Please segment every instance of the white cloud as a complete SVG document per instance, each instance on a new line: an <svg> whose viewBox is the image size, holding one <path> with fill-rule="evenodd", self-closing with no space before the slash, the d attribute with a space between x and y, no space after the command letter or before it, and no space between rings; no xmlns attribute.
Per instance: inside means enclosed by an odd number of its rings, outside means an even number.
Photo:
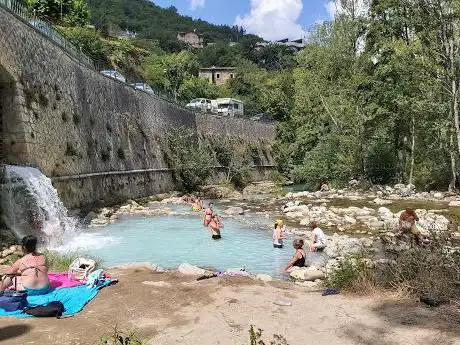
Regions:
<svg viewBox="0 0 460 345"><path fill-rule="evenodd" d="M194 11L195 10L199 8L203 8L205 5L205 0L186 0L188 1L190 5L190 9Z"/></svg>
<svg viewBox="0 0 460 345"><path fill-rule="evenodd" d="M297 39L303 36L303 32L302 28L297 22L303 9L303 0L251 0L251 6L250 13L243 16L238 15L235 20L235 24L243 27L250 33L259 35L268 40L274 40L286 38Z"/></svg>

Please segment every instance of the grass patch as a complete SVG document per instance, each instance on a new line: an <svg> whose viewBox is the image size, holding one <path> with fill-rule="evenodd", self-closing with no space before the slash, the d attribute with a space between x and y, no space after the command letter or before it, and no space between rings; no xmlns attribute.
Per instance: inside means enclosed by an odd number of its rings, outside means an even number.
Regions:
<svg viewBox="0 0 460 345"><path fill-rule="evenodd" d="M62 254L50 251L45 251L44 254L46 256L46 260L48 267L48 271L59 272L67 272L70 266L75 259L82 257L78 253L66 254ZM96 269L102 267L102 260L95 258L91 258L96 261Z"/></svg>
<svg viewBox="0 0 460 345"><path fill-rule="evenodd" d="M134 331L128 332L121 331L116 325L112 332L105 336L101 337L98 345L146 345L147 343L146 341L141 339L138 334Z"/></svg>
<svg viewBox="0 0 460 345"><path fill-rule="evenodd" d="M327 287L334 288L341 290L356 291L365 291L375 286L375 272L373 263L366 253L358 253L347 256L339 262L337 267L327 276L326 283Z"/></svg>
<svg viewBox="0 0 460 345"><path fill-rule="evenodd" d="M265 342L262 338L263 330L259 328L259 329L254 328L253 324L250 327L249 334L250 337L249 341L250 345L267 345L265 344L274 345L289 345L285 337L283 336L278 334L274 334L272 340L268 343Z"/></svg>

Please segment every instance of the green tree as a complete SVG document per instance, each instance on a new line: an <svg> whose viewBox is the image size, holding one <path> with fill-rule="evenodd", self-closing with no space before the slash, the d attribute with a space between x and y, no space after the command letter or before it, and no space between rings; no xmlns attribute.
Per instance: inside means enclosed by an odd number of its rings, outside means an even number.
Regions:
<svg viewBox="0 0 460 345"><path fill-rule="evenodd" d="M144 74L149 83L167 92L170 92L177 101L180 89L186 80L198 75L199 66L197 58L192 52L183 51L183 52L164 55L155 55L150 57L145 61L143 66Z"/></svg>
<svg viewBox="0 0 460 345"><path fill-rule="evenodd" d="M90 10L85 0L25 0L27 7L39 15L45 17L54 23L58 23L62 25L73 26L83 26L90 23Z"/></svg>

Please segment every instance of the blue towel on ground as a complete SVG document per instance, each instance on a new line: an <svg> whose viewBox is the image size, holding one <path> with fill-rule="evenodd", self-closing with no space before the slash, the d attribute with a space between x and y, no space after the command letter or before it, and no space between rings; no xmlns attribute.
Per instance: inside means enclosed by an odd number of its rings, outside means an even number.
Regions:
<svg viewBox="0 0 460 345"><path fill-rule="evenodd" d="M47 304L53 301L60 301L64 306L65 310L62 316L71 316L81 311L87 303L89 303L97 294L100 289L110 284L111 280L107 280L97 286L91 287L84 285L68 288L58 288L51 290L48 294L36 296L30 296L26 298L30 307ZM33 317L29 315L22 312L23 311L6 312L2 309L0 309L0 316L12 316L21 318L24 317Z"/></svg>

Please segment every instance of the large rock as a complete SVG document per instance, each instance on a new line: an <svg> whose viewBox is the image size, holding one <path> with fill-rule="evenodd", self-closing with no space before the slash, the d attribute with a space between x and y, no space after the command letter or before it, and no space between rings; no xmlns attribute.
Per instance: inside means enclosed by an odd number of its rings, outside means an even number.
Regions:
<svg viewBox="0 0 460 345"><path fill-rule="evenodd" d="M227 215L243 215L244 213L244 209L240 207L230 207L223 212Z"/></svg>
<svg viewBox="0 0 460 345"><path fill-rule="evenodd" d="M227 186L217 185L210 185L202 188L202 191L207 198L212 199L225 199L240 200L243 198L242 194Z"/></svg>
<svg viewBox="0 0 460 345"><path fill-rule="evenodd" d="M243 189L243 195L265 194L272 194L277 193L279 189L276 185L276 184L270 181L264 181L262 182L253 183Z"/></svg>
<svg viewBox="0 0 460 345"><path fill-rule="evenodd" d="M308 267L305 267L299 268L291 272L290 275L293 278L297 280L312 281L314 281L320 279L324 279L324 274L321 270L316 267L312 266Z"/></svg>
<svg viewBox="0 0 460 345"><path fill-rule="evenodd" d="M138 263L133 263L123 264L113 267L114 269L127 270L133 270L131 271L139 270L146 271L144 270L156 272L154 271L157 271L158 266L149 262L140 262Z"/></svg>
<svg viewBox="0 0 460 345"><path fill-rule="evenodd" d="M460 207L460 200L454 200L450 202L448 206L451 207Z"/></svg>
<svg viewBox="0 0 460 345"><path fill-rule="evenodd" d="M392 204L394 202L390 200L379 199L381 198L377 198L373 200L373 204L374 202L375 204L380 206Z"/></svg>
<svg viewBox="0 0 460 345"><path fill-rule="evenodd" d="M183 274L186 275L204 275L206 272L207 271L203 269L196 266L192 265L188 263L183 263L178 267L178 271Z"/></svg>
<svg viewBox="0 0 460 345"><path fill-rule="evenodd" d="M264 274L257 274L256 277L257 280L268 282L266 281L272 281L273 279L270 275Z"/></svg>

